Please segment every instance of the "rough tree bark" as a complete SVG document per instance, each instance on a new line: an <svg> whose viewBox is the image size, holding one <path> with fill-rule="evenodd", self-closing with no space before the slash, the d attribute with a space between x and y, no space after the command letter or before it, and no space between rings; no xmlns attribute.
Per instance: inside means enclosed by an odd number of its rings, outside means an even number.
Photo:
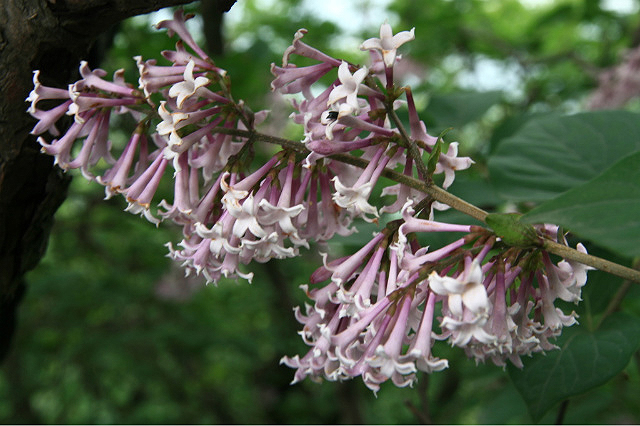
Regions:
<svg viewBox="0 0 640 426"><path fill-rule="evenodd" d="M41 154L34 137L29 134L34 122L25 112L27 106L24 100L32 88L32 70L41 69L40 81L48 86L63 87L76 80L79 60L85 55L98 35L123 19L169 6L188 3L193 0L0 0L0 362L7 353L14 326L16 308L25 288L24 274L38 263L45 250L55 211L64 200L69 180L52 163L52 158ZM220 9L228 9L234 1L208 0L220 5Z"/></svg>

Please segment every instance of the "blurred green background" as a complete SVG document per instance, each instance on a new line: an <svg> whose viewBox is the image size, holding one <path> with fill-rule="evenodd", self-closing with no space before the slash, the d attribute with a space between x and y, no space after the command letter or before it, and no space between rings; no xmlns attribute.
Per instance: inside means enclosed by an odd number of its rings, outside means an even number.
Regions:
<svg viewBox="0 0 640 426"><path fill-rule="evenodd" d="M298 287L321 262L315 246L298 259L256 265L254 283L230 281L207 287L198 279L186 279L166 256L165 242L179 242L179 230L165 225L159 228L123 211L123 199L103 200L103 189L78 177L73 180L69 197L58 213L46 257L28 277L28 291L20 307L18 327L11 352L0 369L0 420L4 423L481 423L532 423L526 407L504 370L490 365L475 366L461 351L442 344L434 352L449 359L450 369L430 376L421 375L414 389L398 389L386 383L376 397L359 381L317 384L307 381L290 387L293 371L278 364L281 356L307 352L291 309L305 300ZM364 64L367 56L357 48L363 39L378 36L379 25L387 18L396 32L416 27L416 41L404 46L403 80L411 86L432 134L453 125L449 138L461 141L462 155L471 155L479 165L472 171L460 174L451 190L482 207L495 209L504 204L487 182L486 161L498 142L531 116L553 111L579 112L597 84L598 71L619 62L625 50L639 43L640 25L638 1L516 1L445 0L352 1L240 0L224 19L225 54L215 60L234 80L233 92L255 110L271 107L274 117L266 129L290 113L285 102L274 100L269 88L269 63L278 62L298 27L310 29L304 41L338 57ZM609 383L571 400L564 419L566 423L640 423L640 359L637 355L627 368ZM136 81L133 55L155 58L175 42L150 27L171 14L165 11L123 21L101 66L109 71L124 67L130 71L128 81ZM606 306L607 295L587 292L581 314L587 317ZM351 251L366 239L372 229L364 227L354 238L342 238L331 250ZM634 287L626 298L637 311L640 293ZM620 282L594 272L592 280L620 286ZM202 20L197 17L192 26L202 42ZM554 422L557 410L552 410L541 422ZM287 129L288 136L298 138L299 129ZM454 212L441 220L459 220ZM186 8L198 13L197 3ZM633 101L625 108L638 110Z"/></svg>

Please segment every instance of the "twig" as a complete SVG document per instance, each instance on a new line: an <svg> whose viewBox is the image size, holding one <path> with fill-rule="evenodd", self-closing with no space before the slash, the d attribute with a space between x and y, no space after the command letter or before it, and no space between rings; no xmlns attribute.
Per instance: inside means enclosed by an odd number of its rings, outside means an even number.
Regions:
<svg viewBox="0 0 640 426"><path fill-rule="evenodd" d="M596 268L603 271L640 284L640 271L635 270L618 264L595 256L580 252L574 249L550 240L545 239L543 245L543 249L549 252L569 260L573 260Z"/></svg>
<svg viewBox="0 0 640 426"><path fill-rule="evenodd" d="M431 424L431 423L424 413L420 412L420 410L409 400L405 400L404 402L407 407L421 424Z"/></svg>
<svg viewBox="0 0 640 426"><path fill-rule="evenodd" d="M430 185L412 177L387 168L381 174L397 182L418 190L432 196L437 201L443 203L484 223L488 213L481 209L432 184ZM365 168L368 163L366 160L346 154L334 154L330 158L362 168Z"/></svg>

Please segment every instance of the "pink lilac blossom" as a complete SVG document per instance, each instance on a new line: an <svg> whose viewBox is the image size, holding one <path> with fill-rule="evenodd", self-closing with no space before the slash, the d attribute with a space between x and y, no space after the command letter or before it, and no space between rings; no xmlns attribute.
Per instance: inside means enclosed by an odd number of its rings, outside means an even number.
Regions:
<svg viewBox="0 0 640 426"><path fill-rule="evenodd" d="M508 359L517 367L522 367L521 356L555 348L549 340L558 336L562 328L576 323L576 313L565 314L553 304L558 299L576 301L586 278L582 267L573 268L563 260L557 266L549 262L547 252L535 254L545 265L543 269L531 270L526 266L534 263L525 261L513 266L510 259L499 254L488 257L498 241L482 228L441 223L409 217L415 213L409 201L403 208L404 221L400 226L387 227L354 255L327 263L313 274L309 285L301 286L314 304L305 304L305 315L299 307L295 309L296 319L304 326L300 334L311 349L304 356L284 357L281 362L295 369L294 383L308 377L314 380L326 379L331 381L362 377L366 386L377 392L384 381L391 380L397 387L414 384L418 370L429 373L447 368L448 362L432 354L434 340L446 340L452 345L461 347L478 362L489 360L502 367ZM463 237L437 251L414 244L388 244L402 234L406 242L412 235L449 232L464 233ZM442 317L434 317L439 302ZM543 227L539 232L551 237ZM564 281L557 275L562 269ZM570 297L565 290L572 289ZM439 331L433 326L439 322Z"/></svg>
<svg viewBox="0 0 640 426"><path fill-rule="evenodd" d="M305 98L302 102L295 100L291 103L296 111L292 115L293 121L304 126L304 144L312 152L307 158L307 165L312 165L319 159L334 154L372 147L377 141L397 137L400 132L390 127L388 119L372 112L384 110L385 95L378 86L365 84L366 77L374 77L366 66L359 67L333 58L309 47L301 41L307 30L297 31L291 46L285 52L282 68L272 64L272 73L277 77L272 83L272 90L277 90L284 94L302 93ZM366 203L373 188L366 182L360 187L349 187L342 176L337 176L335 182L340 191L334 198L342 208L358 206L354 216L369 217L378 215ZM386 57L389 67L393 66L397 48L414 37L414 31L392 35L390 27L385 22L381 29L381 39L370 39L362 45L364 49L380 49ZM453 182L456 171L468 168L473 162L467 157L458 157L458 143L452 143L439 159L435 173L445 175L443 187L448 188ZM419 120L411 92L406 90L412 140L419 144L420 155L429 154L437 138L428 135L423 122ZM397 212L412 191L400 184L394 189L386 189L384 194L397 195L397 201L391 206L383 206L383 212ZM337 74L337 79L327 88L314 97L311 87L332 70ZM314 65L298 68L292 62L293 54L321 61ZM406 155L405 174L413 176L415 164ZM394 161L389 166L395 166Z"/></svg>
<svg viewBox="0 0 640 426"><path fill-rule="evenodd" d="M126 211L141 215L154 224L169 220L182 228L183 239L175 246L168 242L169 257L182 264L186 275L195 274L214 284L223 278L253 279L248 264L298 256L302 247L355 233L354 220L361 219L379 225L372 239L353 255L331 260L325 252L322 264L302 287L311 302L295 309L295 317L303 326L300 334L310 349L304 356L283 357L282 363L296 369L293 382L310 379L344 380L359 376L374 393L389 380L397 386L412 386L419 372L430 373L448 368L448 361L433 354L437 339L462 348L475 361L522 366L521 356L555 348L552 340L577 320L576 312L566 313L554 305L556 300L578 303L589 267L565 260L555 264L545 250L521 251L507 247L486 228L435 221L433 209L442 208L437 202L423 202L423 193L402 183L385 187L380 194L396 197L392 204L377 206L370 199L384 170L401 168L404 175L430 181L416 165L432 152L438 139L428 134L409 88L402 88L406 102L390 97L398 48L414 38L414 29L394 35L386 22L380 29L380 38L367 39L360 48L372 51L370 67L356 65L332 57L302 42L307 30L300 29L284 53L281 67L272 64L272 89L285 94L302 94L292 101L292 120L304 133L300 146L277 151L257 167L253 167L255 126L265 119L266 111L254 113L231 97L227 73L215 65L187 31L184 12L177 10L173 19L157 24L179 38L175 50L161 52L171 65L159 65L155 59L134 58L139 72L138 87L126 83L120 70L108 82L105 70L91 70L86 62L80 64L81 79L64 90L41 85L39 71L34 71L29 113L38 120L32 131L43 149L63 169L80 169L84 177L105 186L105 199L120 194L127 200ZM458 142L451 142L439 157L433 173L442 175L445 190L454 182L456 172L471 167L472 159L458 156ZM110 121L117 115L129 115L138 124L126 142L116 143L110 139ZM441 247L422 246L436 232L453 234L453 241ZM368 162L363 169L336 160L332 155L350 153ZM155 196L164 181L171 180L172 199L157 201ZM535 228L539 236L557 241L557 227L543 226ZM408 133L399 124L394 111L407 106ZM63 135L55 125L65 114L75 118ZM382 213L399 213L400 218L379 226ZM293 63L294 55L317 62L300 68ZM48 110L38 109L41 99L60 103ZM419 156L408 156L406 146L414 144ZM323 88L325 76L332 82Z"/></svg>
<svg viewBox="0 0 640 426"><path fill-rule="evenodd" d="M116 72L112 81L105 80L106 73L99 69L91 70L85 61L79 66L82 79L70 85L67 91L42 86L39 72L34 72L34 89L26 100L32 104L28 111L39 120L32 132L38 136L47 131L56 137L59 133L54 123L65 114L73 115L75 121L62 137L47 141L42 135L38 139L44 152L54 156L57 164L64 169L79 168L87 179L93 179L104 185L107 198L115 194L122 194L128 202L127 211L142 215L155 224L164 219L174 219L183 226L189 223L188 216L198 201L198 185L214 180L214 174L222 171L231 156L238 152L246 140L213 132L216 127L228 129L245 129L241 115L223 111L225 105L232 102L215 87L225 73L213 63L188 33L184 24L187 17L178 9L173 20L163 21L157 26L181 37L176 46L176 51L162 52L173 63L169 66L161 66L153 59L145 61L140 57L135 58L140 75L139 90L124 81L122 71ZM109 126L111 117L127 113L140 123L129 142L122 146L113 144L109 138ZM162 200L159 218L153 210L156 189L172 167L175 175L175 200L173 206ZM164 98L156 112L162 120L155 129L149 125L155 105L150 96L157 94ZM38 102L43 99L59 99L62 103L48 111L38 110ZM196 54L189 53L182 44L187 44ZM189 173L181 173L184 167ZM146 108L147 119L142 111Z"/></svg>

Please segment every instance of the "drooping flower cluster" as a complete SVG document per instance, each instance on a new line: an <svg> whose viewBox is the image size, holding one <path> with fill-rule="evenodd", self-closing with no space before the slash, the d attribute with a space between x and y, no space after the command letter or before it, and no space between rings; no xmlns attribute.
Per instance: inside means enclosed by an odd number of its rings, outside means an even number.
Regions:
<svg viewBox="0 0 640 426"><path fill-rule="evenodd" d="M229 92L230 84L225 71L216 66L185 29L185 21L190 17L177 10L172 20L164 21L156 26L180 37L175 50L161 52L170 65L159 65L155 59L145 60L135 56L139 73L138 88L124 82L122 70L117 72L113 81L107 81L103 70L91 70L84 61L80 67L82 79L65 90L43 86L39 80L39 70L34 73L34 89L27 100L32 103L28 111L38 120L32 134L60 136L55 124L65 115L74 115L74 122L64 135L49 142L42 135L38 139L44 152L54 156L57 164L64 169L80 168L84 176L105 186L106 198L122 193L128 203L127 211L145 216L153 224L168 219L183 227L184 238L176 250L169 244L170 256L182 263L188 272L204 275L208 281L216 282L222 276L251 278L251 274L239 270L240 263L295 256L300 246L308 247L307 238L329 239L336 233L347 234L352 232L345 220L346 213L332 207L334 170L346 169L339 165L302 170L290 152L282 151L251 173L252 131L266 117L266 110L253 114L241 101L235 102ZM109 140L110 119L116 115L130 115L138 124L129 141L121 147ZM163 180L173 180L173 201L157 200L156 193ZM45 99L62 101L59 105L47 111L38 109L38 102Z"/></svg>
<svg viewBox="0 0 640 426"><path fill-rule="evenodd" d="M199 180L209 181L213 172L220 171L227 163L230 156L238 151L243 143L227 135L211 132L215 127L230 128L242 128L245 117L224 110L232 101L223 93L215 92L205 87L209 83L221 85L224 72L214 65L188 34L184 25L186 18L179 9L173 20L160 22L157 28L168 28L170 33L178 33L183 39L176 44L176 50L162 52L172 65L159 67L154 60L143 61L136 56L140 76L138 89L123 81L124 70L116 71L112 82L105 80L106 72L100 69L90 70L86 62L80 64L81 79L64 90L43 86L39 81L39 71L34 72L34 89L26 100L32 102L29 111L38 121L31 134L41 135L47 132L54 136L60 136L55 124L66 114L74 116L74 122L63 136L48 143L43 136L37 137L43 152L54 156L57 164L64 169L80 168L84 176L105 186L106 198L122 193L129 204L126 210L143 215L156 225L161 220L151 207L157 189L170 163L174 168L176 180L173 209L184 213L192 211L198 203L198 190ZM138 124L128 142L121 147L109 141L110 120L117 115L130 115ZM64 102L47 111L37 109L37 102L48 99L58 99ZM191 168L202 168L201 176L189 175ZM163 119L155 126L151 123L156 115ZM157 108L154 100L156 96L164 99ZM199 54L195 55L186 50L185 43Z"/></svg>
<svg viewBox="0 0 640 426"><path fill-rule="evenodd" d="M80 67L81 79L64 90L41 85L39 71L34 71L34 89L28 97L29 111L38 121L33 130L42 148L63 169L80 169L84 176L104 186L107 199L119 193L127 199L127 211L143 216L155 224L168 220L182 227L183 240L175 246L168 242L169 255L183 266L187 274L203 275L209 283L225 277L253 278L243 265L297 256L301 247L310 248L310 241L327 241L335 235L351 235L357 218L378 224L382 230L354 255L326 262L303 287L314 304L295 311L305 342L313 348L304 356L285 357L282 362L296 369L295 382L307 377L339 380L360 376L373 391L390 378L398 387L413 384L417 371L432 372L447 368L447 361L431 354L434 340L446 340L479 361L490 360L501 366L508 359L521 366L520 356L552 348L550 340L576 321L573 313L567 315L554 306L555 299L577 302L586 279L586 268L563 261L554 266L547 252L511 249L487 229L418 218L413 208L433 219L433 209L445 208L406 182L432 182L433 175L442 175L442 188L452 185L456 171L468 168L473 162L469 157L458 157L458 144L454 142L442 151L442 141L428 133L419 117L410 88L396 89L392 75L399 47L414 38L414 29L394 35L387 22L380 28L380 38L365 40L360 49L370 51L371 65L361 67L330 56L301 41L307 31L301 28L284 54L281 66L271 65L273 90L293 96L291 119L303 128L303 141L286 141L259 133L256 128L266 117L265 111L255 113L231 96L229 78L194 41L184 23L190 17L177 10L173 18L156 25L179 37L175 50L161 52L168 65L135 57L139 74L137 87L124 81L122 69L109 82L103 69L91 70L84 61ZM110 124L115 116L129 116L137 124L126 144L110 141ZM396 197L389 205L378 206L370 200L381 176L392 169L403 175L397 184L383 188L379 194ZM456 241L435 250L418 243L432 232L463 233ZM258 164L255 147L260 142L279 143L283 149L263 155L264 160ZM156 193L164 180L172 182L173 200L159 200ZM382 226L380 214L401 212L402 218ZM396 111L407 106L409 128L405 131ZM58 123L66 115L74 118L62 137ZM291 60L296 55L316 63L298 68ZM37 108L41 99L60 103L47 111ZM537 232L546 238L556 238L552 229L540 228ZM429 169L421 167L429 156Z"/></svg>
<svg viewBox="0 0 640 426"><path fill-rule="evenodd" d="M37 140L62 169L79 168L85 177L104 185L107 198L119 193L126 197L129 212L142 215L155 224L168 219L182 226L184 237L176 249L169 243L170 256L182 263L188 272L201 274L214 283L222 276L251 278L251 274L240 270L239 265L298 255L298 247L308 247L308 240L327 240L337 233L345 236L354 231L350 223L356 218L377 222L380 212L368 200L383 170L404 160L404 174L413 175L413 160L403 155L405 148L389 142L400 135L385 118L385 93L362 83L370 75L367 67L358 68L324 54L300 41L306 30L300 30L283 56L283 67L271 66L276 77L271 86L285 93L304 93L304 101L294 103L293 121L304 126L304 144L310 153L303 158L293 150L283 150L253 171L251 161L256 126L265 118L266 112L251 113L243 103L232 100L227 72L216 66L190 35L185 26L186 16L178 9L173 18L156 25L180 37L175 50L161 52L170 65L159 65L155 59L135 58L139 74L138 88L124 81L122 69L115 74L113 81L106 80L104 70L91 70L84 61L79 68L82 78L65 90L42 86L36 70L29 112L39 120L32 133L60 136L56 124L64 115L72 115L75 120L64 135L49 142L41 135ZM393 68L397 46L413 38L413 31L392 37L386 23L379 39L366 41L362 47L380 50L385 68ZM110 142L110 120L117 115L130 115L138 125L125 145ZM455 171L470 166L470 158L456 158L456 145L452 143L448 154L441 156L436 173L445 173L445 187L452 183ZM412 138L428 153L437 139L427 134L409 95ZM333 154L350 152L357 149L365 151L362 157L370 162L364 170L325 158ZM397 211L409 193L416 198L419 194L399 184L383 193L396 195L398 201L382 208L383 213ZM173 178L173 201L156 201L156 193L162 181ZM338 77L326 90L314 98L311 87L331 71ZM317 60L319 64L298 68L289 61L294 54ZM60 105L46 111L38 109L39 100L60 100Z"/></svg>
<svg viewBox="0 0 640 426"><path fill-rule="evenodd" d="M501 241L481 227L442 223L416 218L410 200L402 209L403 224L391 223L354 255L327 262L313 274L309 285L301 286L313 303L305 305L305 312L296 307L296 318L304 326L300 334L311 349L304 356L284 357L281 362L296 369L294 383L308 377L313 379L342 380L360 376L368 387L377 393L381 383L390 380L397 386L412 385L418 371L429 373L447 368L449 362L432 354L433 341L442 340L464 349L468 356L482 362L489 360L502 367L507 359L521 368L521 356L555 348L550 341L561 333L562 328L576 323L576 312L566 314L553 304L558 299L578 303L588 267L563 261L554 266L545 250L523 254L503 247ZM417 238L434 232L463 233L462 237L436 250L420 246ZM553 229L540 228L539 233L548 238L554 238Z"/></svg>

